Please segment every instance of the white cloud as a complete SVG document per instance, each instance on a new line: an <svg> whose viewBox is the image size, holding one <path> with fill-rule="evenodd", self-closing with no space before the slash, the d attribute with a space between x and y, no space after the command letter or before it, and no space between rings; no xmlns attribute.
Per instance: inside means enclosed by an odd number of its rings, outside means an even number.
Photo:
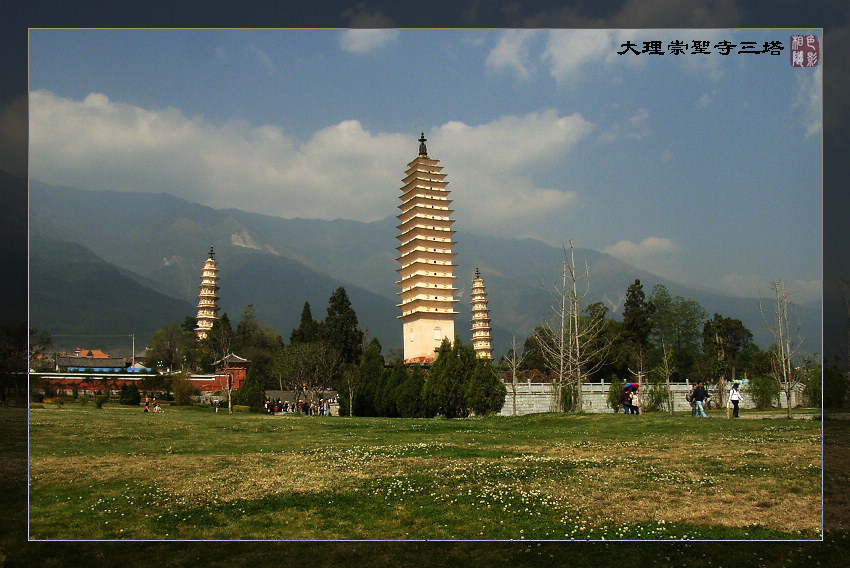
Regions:
<svg viewBox="0 0 850 568"><path fill-rule="evenodd" d="M651 236L644 239L639 243L635 243L630 240L622 240L613 245L606 246L602 251L631 265L663 277L676 279L677 273L674 263L676 254L680 249L671 239Z"/></svg>
<svg viewBox="0 0 850 568"><path fill-rule="evenodd" d="M797 92L793 107L802 109L802 121L806 130L805 138L822 134L823 98L822 75L822 66L820 65L811 73L798 69L797 84Z"/></svg>
<svg viewBox="0 0 850 568"><path fill-rule="evenodd" d="M600 139L604 142L612 142L616 140L625 139L641 140L650 136L652 132L649 126L649 113L646 109L641 107L629 118L621 121L615 122L605 131L600 135Z"/></svg>
<svg viewBox="0 0 850 568"><path fill-rule="evenodd" d="M698 100L696 104L697 108L706 108L713 103L713 99L708 93L704 93Z"/></svg>
<svg viewBox="0 0 850 568"><path fill-rule="evenodd" d="M415 134L377 133L366 131L358 120L347 120L315 132L306 142L298 143L278 125L253 126L237 121L217 125L201 117L187 117L175 108L149 110L116 101L96 92L77 102L40 89L30 94L30 176L49 183L85 188L141 192L166 192L188 200L217 208L231 207L288 218L296 217L371 221L397 214L397 198L406 164L415 157L418 146ZM520 116L506 116L478 126L451 121L428 132L428 151L443 164L463 230L525 236L546 225L559 226L578 196L567 187L540 187L534 180L535 173L557 163L594 127L579 115L561 116L553 110Z"/></svg>
<svg viewBox="0 0 850 568"><path fill-rule="evenodd" d="M604 248L603 252L627 262L631 260L642 260L652 256L677 252L678 248L671 239L667 238L652 237L648 237L637 244L629 240L621 240L614 245L610 245Z"/></svg>
<svg viewBox="0 0 850 568"><path fill-rule="evenodd" d="M528 80L532 73L533 67L530 61L530 51L529 42L538 33L533 30L507 30L501 34L496 45L490 52L485 61L486 66L497 71L507 70L520 80Z"/></svg>
<svg viewBox="0 0 850 568"><path fill-rule="evenodd" d="M735 41L735 35L741 33L736 30L686 29L667 30L633 29L606 30L600 29L586 29L581 30L552 30L548 32L546 46L540 57L542 62L549 66L550 73L558 85L569 85L581 79L583 74L604 66L609 74L613 65L634 69L643 67L653 56L644 54L636 55L630 52L620 54L627 42L634 44L637 51L642 52L645 41L660 41L668 63L678 66L692 74L718 81L723 75L724 57L673 55L669 53L669 43L677 39L691 47L694 41L709 41L711 51L718 41L725 40ZM617 80L615 75L611 80Z"/></svg>
<svg viewBox="0 0 850 568"><path fill-rule="evenodd" d="M340 33L339 40L339 44L341 48L355 54L363 54L375 51L396 40L399 34L398 30L394 29L351 29Z"/></svg>
<svg viewBox="0 0 850 568"><path fill-rule="evenodd" d="M559 85L568 83L575 79L581 69L590 64L600 64L613 62L617 56L614 42L624 33L606 30L552 30L548 33L546 46L541 59L550 65L550 72L552 76Z"/></svg>

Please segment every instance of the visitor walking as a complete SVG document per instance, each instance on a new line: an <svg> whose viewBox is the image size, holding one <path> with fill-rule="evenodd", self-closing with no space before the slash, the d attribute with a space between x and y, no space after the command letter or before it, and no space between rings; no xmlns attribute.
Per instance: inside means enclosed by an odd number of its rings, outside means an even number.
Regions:
<svg viewBox="0 0 850 568"><path fill-rule="evenodd" d="M637 390L631 393L631 399L630 401L632 414L636 415L640 414L639 405L639 399Z"/></svg>
<svg viewBox="0 0 850 568"><path fill-rule="evenodd" d="M731 388L729 394L729 399L727 403L727 409L731 404L733 407L733 417L738 419L739 415L739 403L742 398L739 389L738 383L735 383Z"/></svg>
<svg viewBox="0 0 850 568"><path fill-rule="evenodd" d="M709 398L709 394L703 386L703 382L699 381L696 388L693 393L692 397L694 401L696 408L694 415L696 417L707 417L703 407L705 400Z"/></svg>
<svg viewBox="0 0 850 568"><path fill-rule="evenodd" d="M618 402L623 409L625 415L628 415L630 412L630 399L631 391L625 389L621 394L620 398Z"/></svg>

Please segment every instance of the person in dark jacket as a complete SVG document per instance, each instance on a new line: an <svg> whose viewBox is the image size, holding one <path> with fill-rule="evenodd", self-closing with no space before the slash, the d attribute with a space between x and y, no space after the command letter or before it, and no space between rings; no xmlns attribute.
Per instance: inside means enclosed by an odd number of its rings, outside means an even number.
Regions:
<svg viewBox="0 0 850 568"><path fill-rule="evenodd" d="M630 397L631 393L630 390L624 390L621 394L619 401L619 405L624 409L624 414L629 415L631 406L630 403Z"/></svg>
<svg viewBox="0 0 850 568"><path fill-rule="evenodd" d="M704 387L702 381L697 382L697 387L694 391L692 397L694 402L696 406L697 412L694 416L701 417L707 417L704 410L703 405L704 401L709 398L709 394Z"/></svg>

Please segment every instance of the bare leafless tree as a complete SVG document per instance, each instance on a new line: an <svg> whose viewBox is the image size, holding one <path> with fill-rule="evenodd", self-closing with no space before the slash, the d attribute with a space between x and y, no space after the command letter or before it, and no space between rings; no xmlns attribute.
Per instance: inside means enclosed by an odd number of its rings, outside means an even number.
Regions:
<svg viewBox="0 0 850 568"><path fill-rule="evenodd" d="M670 416L674 415L674 399L671 388L670 377L677 371L674 363L673 352L667 345L662 337L661 344L662 357L657 369L660 374L664 376L666 385L668 401L668 405Z"/></svg>
<svg viewBox="0 0 850 568"><path fill-rule="evenodd" d="M775 297L773 303L773 313L771 319L766 315L760 299L760 309L769 330L777 341L775 350L772 350L772 360L775 376L785 394L788 418L792 418L792 393L805 377L802 373L798 375L797 371L793 368L792 359L798 350L802 342L802 338L799 333L800 327L799 322L795 322L792 329L791 315L789 311L788 293L782 280L771 282Z"/></svg>
<svg viewBox="0 0 850 568"><path fill-rule="evenodd" d="M516 405L517 397L518 373L519 366L520 368L526 355L525 351L518 357L517 352L516 337L514 334L512 341L512 348L509 356L505 358L505 361L511 374L512 406L512 415L516 417L517 409Z"/></svg>
<svg viewBox="0 0 850 568"><path fill-rule="evenodd" d="M556 376L556 405L559 410L562 406L563 387L566 382L574 386L576 395L576 408L580 413L583 409L582 386L587 376L598 370L604 363L612 341L603 334L606 323L603 311L594 311L583 314L582 306L590 291L590 272L586 259L584 273L580 276L576 269L574 258L574 245L571 239L569 255L563 246L564 255L560 281L553 284L549 292L553 300L550 317L545 320L542 327L547 337L537 337L547 368ZM579 296L578 281L581 276L584 280L584 292Z"/></svg>
<svg viewBox="0 0 850 568"><path fill-rule="evenodd" d="M299 400L303 393L310 402L311 406L317 404L321 391L332 382L342 362L340 351L325 341L317 341L306 343L293 343L283 348L277 355L273 364L282 383L295 391L295 403Z"/></svg>

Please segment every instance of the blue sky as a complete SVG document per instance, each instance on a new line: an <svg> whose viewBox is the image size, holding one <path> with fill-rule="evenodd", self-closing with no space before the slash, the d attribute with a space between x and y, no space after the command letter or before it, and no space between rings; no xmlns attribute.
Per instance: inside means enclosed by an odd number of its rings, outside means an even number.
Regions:
<svg viewBox="0 0 850 568"><path fill-rule="evenodd" d="M442 162L455 203L455 228L478 233L537 238L556 245L572 238L577 245L607 252L631 264L681 282L748 296L769 295L768 282L782 278L803 302L821 297L822 196L821 70L790 67L789 35L812 30L298 30L30 30L30 176L47 182L93 189L165 192L212 207L233 207L277 216L372 221L395 215L405 165L416 156L419 131L425 131L430 155ZM617 55L626 40L641 46L643 41L680 41L783 42L782 55L750 54Z"/></svg>

